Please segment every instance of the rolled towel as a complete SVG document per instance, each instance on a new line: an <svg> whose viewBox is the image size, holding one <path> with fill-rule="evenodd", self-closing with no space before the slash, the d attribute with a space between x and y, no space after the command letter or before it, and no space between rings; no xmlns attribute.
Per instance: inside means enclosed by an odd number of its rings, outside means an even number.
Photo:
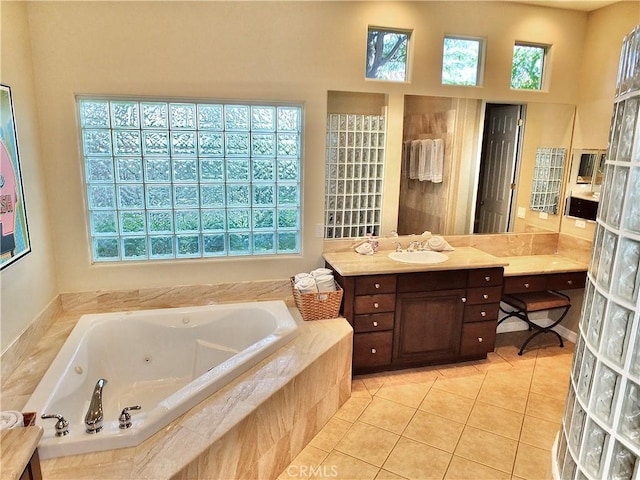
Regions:
<svg viewBox="0 0 640 480"><path fill-rule="evenodd" d="M333 275L320 275L315 278L318 291L321 292L326 292L335 291L336 289L335 281Z"/></svg>
<svg viewBox="0 0 640 480"><path fill-rule="evenodd" d="M295 288L301 292L299 293L318 293L318 288L315 279L311 277L306 277L295 283Z"/></svg>
<svg viewBox="0 0 640 480"><path fill-rule="evenodd" d="M294 283L296 283L303 279L308 278L313 278L311 274L310 273L302 272L303 273L299 273L294 276Z"/></svg>
<svg viewBox="0 0 640 480"><path fill-rule="evenodd" d="M439 236L433 236L427 240L427 245L428 249L435 251L453 251L454 249L443 237Z"/></svg>
<svg viewBox="0 0 640 480"><path fill-rule="evenodd" d="M364 255L372 255L374 254L374 250L372 246L369 242L363 242L363 243L356 247L355 250L358 253Z"/></svg>
<svg viewBox="0 0 640 480"><path fill-rule="evenodd" d="M333 271L331 269L325 268L318 268L316 269L311 271L310 273L312 277L317 278L318 276L325 275L333 275Z"/></svg>
<svg viewBox="0 0 640 480"><path fill-rule="evenodd" d="M22 413L18 411L2 411L0 414L0 430L11 429L25 426L24 425Z"/></svg>

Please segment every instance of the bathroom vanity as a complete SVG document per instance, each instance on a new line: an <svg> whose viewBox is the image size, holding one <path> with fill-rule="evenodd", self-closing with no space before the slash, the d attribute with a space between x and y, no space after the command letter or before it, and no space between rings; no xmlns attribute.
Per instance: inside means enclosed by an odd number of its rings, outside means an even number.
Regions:
<svg viewBox="0 0 640 480"><path fill-rule="evenodd" d="M37 446L43 434L42 428L38 426L30 426L4 430L0 431L0 442L2 445L1 461L2 465L2 478L6 480L41 480L42 476Z"/></svg>
<svg viewBox="0 0 640 480"><path fill-rule="evenodd" d="M446 253L449 258L446 262L431 264L399 263L389 258L386 251L372 256L364 256L351 252L332 252L324 254L326 266L334 270L336 280L344 290L342 313L354 328L353 369L355 374L420 366L483 359L495 348L496 330L502 293L519 293L527 291L562 290L584 288L587 265L557 255L544 255L513 257L495 257L472 247L460 247Z"/></svg>

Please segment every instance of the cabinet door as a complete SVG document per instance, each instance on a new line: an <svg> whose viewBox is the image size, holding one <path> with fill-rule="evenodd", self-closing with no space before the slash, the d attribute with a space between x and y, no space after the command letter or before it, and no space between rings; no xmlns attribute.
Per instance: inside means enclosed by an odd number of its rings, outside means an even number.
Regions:
<svg viewBox="0 0 640 480"><path fill-rule="evenodd" d="M405 364L436 363L455 359L459 352L464 306L462 299L465 291L461 289L432 292L397 294L396 315L394 335L393 363L399 365Z"/></svg>

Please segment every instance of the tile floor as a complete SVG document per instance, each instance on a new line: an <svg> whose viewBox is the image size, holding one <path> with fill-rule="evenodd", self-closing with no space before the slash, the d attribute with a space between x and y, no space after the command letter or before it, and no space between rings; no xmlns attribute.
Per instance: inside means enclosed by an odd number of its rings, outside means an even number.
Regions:
<svg viewBox="0 0 640 480"><path fill-rule="evenodd" d="M527 332L498 334L496 349L486 360L353 377L352 396L280 476L278 480L308 478L359 479L426 479L493 480L508 479L545 480L551 478L551 449L562 418L574 348L573 343L565 342L565 348L559 348L554 336L540 335L521 357L516 354Z"/></svg>

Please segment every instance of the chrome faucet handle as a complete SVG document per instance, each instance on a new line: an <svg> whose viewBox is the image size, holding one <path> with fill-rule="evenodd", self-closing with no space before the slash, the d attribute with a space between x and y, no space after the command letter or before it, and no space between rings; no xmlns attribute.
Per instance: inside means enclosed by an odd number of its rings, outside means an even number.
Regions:
<svg viewBox="0 0 640 480"><path fill-rule="evenodd" d="M403 249L401 243L399 241L395 241L392 243L396 244L396 248L395 251L398 252L403 252Z"/></svg>
<svg viewBox="0 0 640 480"><path fill-rule="evenodd" d="M419 241L411 241L407 249L408 252L412 252L416 251L416 247L419 249L421 245Z"/></svg>
<svg viewBox="0 0 640 480"><path fill-rule="evenodd" d="M129 412L131 410L139 410L142 408L139 404L134 406L130 406L123 409L121 414L119 417L119 429L125 429L130 428L132 424L131 420L131 416Z"/></svg>
<svg viewBox="0 0 640 480"><path fill-rule="evenodd" d="M53 419L53 418L57 419L55 426L56 433L54 434L58 437L63 436L69 434L69 423L62 415L56 414L42 414L41 417L43 419Z"/></svg>

